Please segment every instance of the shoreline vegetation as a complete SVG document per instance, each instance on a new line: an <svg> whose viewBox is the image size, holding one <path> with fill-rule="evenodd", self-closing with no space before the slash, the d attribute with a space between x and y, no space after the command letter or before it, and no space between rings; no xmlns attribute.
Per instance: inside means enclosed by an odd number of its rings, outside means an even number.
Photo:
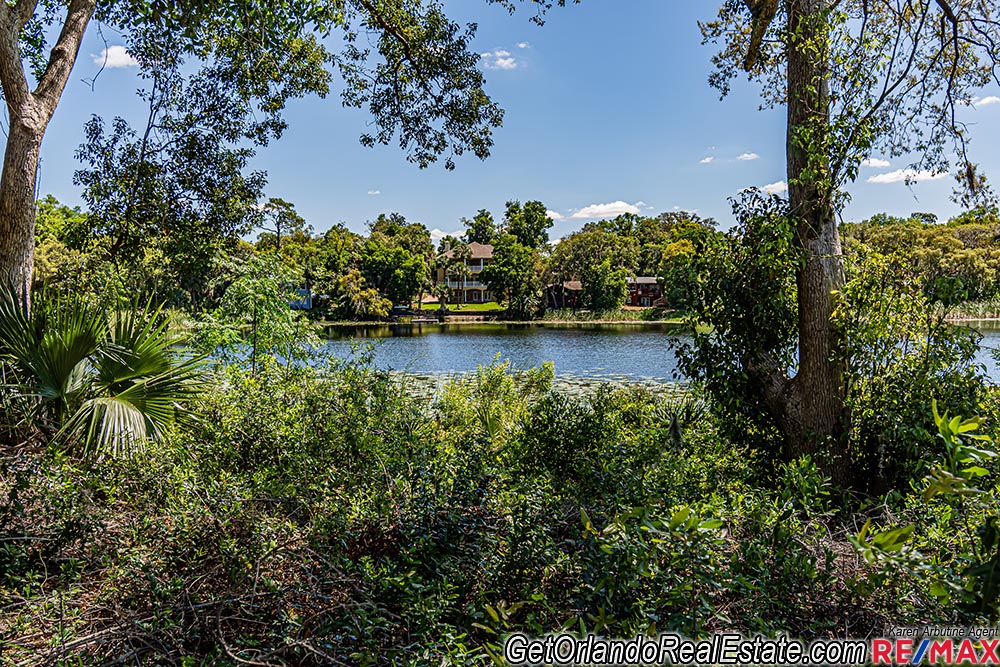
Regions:
<svg viewBox="0 0 1000 667"><path fill-rule="evenodd" d="M360 321L344 320L318 320L319 324L325 327L338 326L391 326L413 324L509 324L516 325L539 324L619 324L684 325L684 318L675 311L665 311L657 309L622 309L595 313L587 311L558 310L548 311L541 317L530 319L519 318L503 319L504 310L450 310L445 316L444 323L440 321L436 310L415 310L397 319Z"/></svg>

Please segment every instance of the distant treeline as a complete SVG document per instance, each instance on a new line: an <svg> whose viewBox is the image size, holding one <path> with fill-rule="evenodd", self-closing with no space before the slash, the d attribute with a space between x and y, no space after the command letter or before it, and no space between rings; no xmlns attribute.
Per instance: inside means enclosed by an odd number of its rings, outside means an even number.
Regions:
<svg viewBox="0 0 1000 667"><path fill-rule="evenodd" d="M368 224L368 235L355 233L340 223L318 234L287 201L272 198L263 207L258 228L214 231L206 225L106 224L96 215L62 205L51 195L38 202L35 279L38 287L99 295L104 299L149 300L194 313L215 310L228 286L249 273L270 272L288 291L290 302L306 294L313 316L346 320L385 319L394 306L411 306L431 296L445 308L455 303L454 290L438 277L469 278L467 243L492 244L494 257L478 276L513 317L540 317L547 308L565 308L567 303L545 298L547 287L572 283L577 291L571 307L595 311L615 310L625 302L629 276L656 276L664 292L660 305L687 311L706 265L698 259L709 247L727 243L728 233L717 230L717 221L684 211L650 216L627 214L589 224L554 243L548 236L552 223L542 202L509 202L499 222L485 208L462 222L464 233L434 241L428 228L397 213L383 214ZM950 307L970 301L985 302L999 297L1000 217L996 208L973 209L942 224L933 214L917 213L905 219L882 214L840 226L848 258L876 253L895 258L898 270L911 272L932 298ZM243 240L257 231L255 242Z"/></svg>

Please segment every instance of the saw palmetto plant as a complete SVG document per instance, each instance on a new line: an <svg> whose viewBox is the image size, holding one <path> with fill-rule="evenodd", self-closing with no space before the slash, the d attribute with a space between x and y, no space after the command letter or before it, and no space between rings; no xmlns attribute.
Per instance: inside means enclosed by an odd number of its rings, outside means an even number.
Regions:
<svg viewBox="0 0 1000 667"><path fill-rule="evenodd" d="M151 440L163 438L178 421L189 417L183 402L202 388L201 360L187 353L179 336L170 331L168 322L156 307L137 305L124 312L108 312L77 299L36 296L29 311L11 288L0 289L0 438L14 445L40 440L88 456L123 455Z"/></svg>

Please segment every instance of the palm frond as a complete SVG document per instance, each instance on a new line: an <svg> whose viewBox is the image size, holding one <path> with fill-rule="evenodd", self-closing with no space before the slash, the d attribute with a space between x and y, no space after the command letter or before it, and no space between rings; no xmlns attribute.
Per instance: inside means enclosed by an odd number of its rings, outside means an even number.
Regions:
<svg viewBox="0 0 1000 667"><path fill-rule="evenodd" d="M13 290L0 290L0 367L4 372L3 383L18 399L4 402L4 411L13 414L4 417L4 428L27 423L57 431L54 441L89 454L97 453L119 455L152 439L162 438L178 424L191 418L183 403L203 389L203 357L190 357L158 308L137 304L131 309L109 315L80 300L37 299L30 316L19 302Z"/></svg>
<svg viewBox="0 0 1000 667"><path fill-rule="evenodd" d="M142 446L149 437L148 419L133 403L113 397L101 397L86 400L55 436L54 442L67 444L71 447L79 443L82 453L87 456L105 454L121 457Z"/></svg>

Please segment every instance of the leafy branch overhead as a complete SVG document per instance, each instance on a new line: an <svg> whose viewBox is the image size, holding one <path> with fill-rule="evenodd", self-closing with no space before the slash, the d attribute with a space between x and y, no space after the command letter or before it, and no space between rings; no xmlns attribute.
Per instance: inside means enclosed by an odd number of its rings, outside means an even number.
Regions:
<svg viewBox="0 0 1000 667"><path fill-rule="evenodd" d="M128 52L138 61L151 89L142 92L151 107L145 132L136 132L137 167L143 167L155 134L176 135L159 143L171 143L202 134L215 135L216 153L237 161L246 158L244 142L259 146L280 135L285 126L281 115L289 99L312 94L327 96L338 73L343 104L370 112L372 128L360 136L364 145L397 143L410 161L425 168L443 156L446 169L454 169L456 157L469 152L484 160L491 152L494 129L502 125L503 111L486 93L478 55L469 48L477 26L463 27L446 17L441 0L290 0L282 2L214 0L195 2L191 0L20 0L0 4L0 84L11 120L0 192L0 272L27 299L32 275L35 186L41 143L76 60L87 28L93 19L123 35ZM139 185L134 172L126 181L124 220L129 227ZM228 104L234 111L231 124L217 122ZM536 20L551 3L540 3ZM185 109L186 96L195 96Z"/></svg>
<svg viewBox="0 0 1000 667"><path fill-rule="evenodd" d="M955 169L960 184L956 196L969 206L981 205L994 195L970 155L968 126L961 116L983 86L1000 85L1000 11L994 3L941 0L846 0L829 3L829 10L820 19L825 23L820 41L812 45L823 61L827 80L815 86L826 86L832 110L831 127L822 142L830 157L831 185L839 188L855 179L861 161L876 152L895 157L914 155L913 169L940 172ZM764 106L784 105L787 94L786 62L790 45L803 36L790 29L779 0L727 0L715 20L701 24L704 42L724 45L713 61L716 67L709 82L725 96L732 80L744 72L763 85Z"/></svg>

